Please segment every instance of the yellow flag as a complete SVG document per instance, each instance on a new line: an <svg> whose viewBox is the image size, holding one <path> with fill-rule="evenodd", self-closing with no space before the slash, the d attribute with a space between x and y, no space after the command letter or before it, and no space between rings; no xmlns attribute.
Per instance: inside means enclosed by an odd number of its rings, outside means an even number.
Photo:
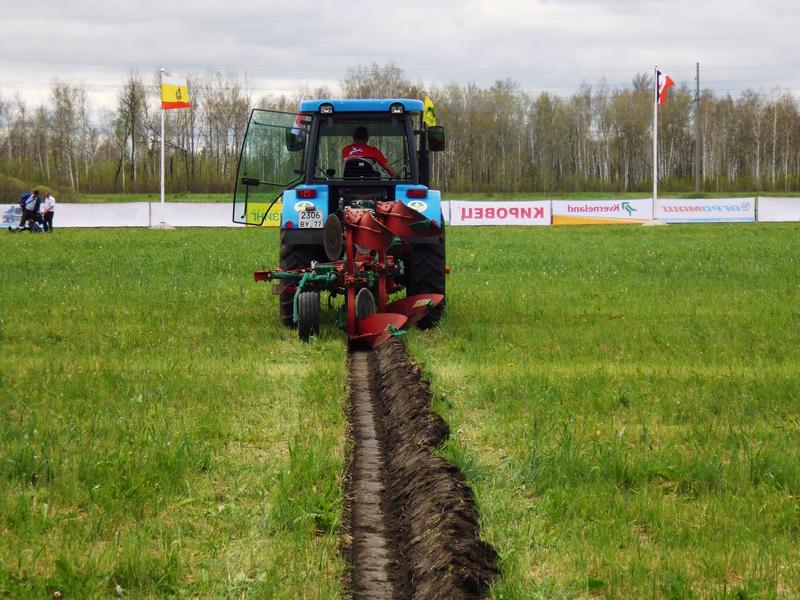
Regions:
<svg viewBox="0 0 800 600"><path fill-rule="evenodd" d="M181 79L164 74L162 77L161 87L162 107L165 110L191 107L191 103L189 100L189 93L187 84L185 79Z"/></svg>
<svg viewBox="0 0 800 600"><path fill-rule="evenodd" d="M431 127L436 125L436 117L433 102L427 95L424 99L424 104L423 121L427 126Z"/></svg>

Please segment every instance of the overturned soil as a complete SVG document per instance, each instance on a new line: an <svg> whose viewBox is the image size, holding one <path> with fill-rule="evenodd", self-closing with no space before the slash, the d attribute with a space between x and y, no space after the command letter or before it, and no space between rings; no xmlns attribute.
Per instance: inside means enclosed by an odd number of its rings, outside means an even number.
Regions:
<svg viewBox="0 0 800 600"><path fill-rule="evenodd" d="M435 454L435 449L449 434L447 423L430 409L431 394L416 365L411 361L401 340L394 338L373 351L352 352L350 356L350 424L353 446L346 483L345 534L343 544L349 567L346 584L353 598L450 600L483 598L489 583L498 577L495 550L479 538L478 518L473 495L463 476L454 466Z"/></svg>

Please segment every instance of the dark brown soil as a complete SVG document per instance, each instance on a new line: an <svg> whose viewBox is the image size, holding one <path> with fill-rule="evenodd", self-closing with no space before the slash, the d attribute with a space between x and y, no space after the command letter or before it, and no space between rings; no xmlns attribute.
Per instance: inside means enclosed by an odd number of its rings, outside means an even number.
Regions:
<svg viewBox="0 0 800 600"><path fill-rule="evenodd" d="M448 435L448 425L430 409L431 394L416 365L411 361L401 340L395 338L371 352L352 352L350 359L351 432L354 443L346 486L347 503L344 519L346 533L343 545L350 567L346 584L355 598L449 600L483 598L488 584L498 576L495 550L479 538L478 517L472 493L460 472L452 465L434 454L434 450Z"/></svg>

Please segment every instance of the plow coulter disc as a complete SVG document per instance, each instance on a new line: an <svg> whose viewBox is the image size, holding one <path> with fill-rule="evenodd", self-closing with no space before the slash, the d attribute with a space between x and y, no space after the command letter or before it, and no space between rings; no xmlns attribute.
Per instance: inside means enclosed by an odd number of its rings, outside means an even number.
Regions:
<svg viewBox="0 0 800 600"><path fill-rule="evenodd" d="M373 315L377 311L375 299L371 291L367 288L363 288L356 293L355 304L355 308L356 318L359 319Z"/></svg>
<svg viewBox="0 0 800 600"><path fill-rule="evenodd" d="M327 258L331 261L335 261L341 258L344 244L343 232L342 225L339 219L335 214L330 214L324 225L323 232L323 245Z"/></svg>

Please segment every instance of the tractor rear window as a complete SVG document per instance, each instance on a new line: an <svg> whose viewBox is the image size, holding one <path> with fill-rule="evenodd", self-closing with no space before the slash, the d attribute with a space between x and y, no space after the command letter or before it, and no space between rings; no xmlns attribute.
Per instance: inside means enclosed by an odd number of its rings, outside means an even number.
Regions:
<svg viewBox="0 0 800 600"><path fill-rule="evenodd" d="M368 135L367 145L377 148L397 171L400 179L410 179L412 175L407 142L405 122L403 118L395 118L388 120L383 116L380 121L346 116L336 116L322 120L320 129L319 148L314 177L342 179L349 177L344 170L345 165L342 156L343 149L354 143L354 134L359 127L364 127ZM391 178L384 169L376 168L378 175L382 180Z"/></svg>

